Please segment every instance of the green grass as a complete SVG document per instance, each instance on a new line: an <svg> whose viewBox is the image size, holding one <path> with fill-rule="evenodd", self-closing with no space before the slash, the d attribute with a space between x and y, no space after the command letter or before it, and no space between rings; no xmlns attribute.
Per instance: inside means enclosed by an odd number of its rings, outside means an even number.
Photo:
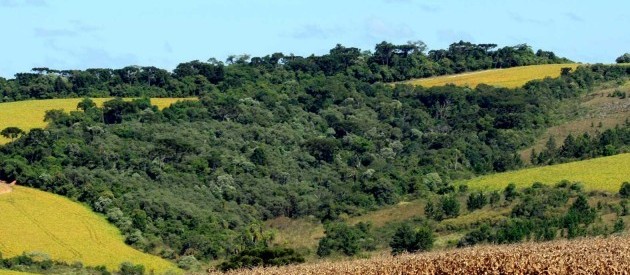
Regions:
<svg viewBox="0 0 630 275"><path fill-rule="evenodd" d="M415 85L421 85L426 87L441 86L449 84L453 84L459 86L467 86L473 88L482 83L493 86L512 88L519 87L532 80L539 79L543 79L547 77L555 78L560 76L561 68L568 67L577 68L578 64L547 64L545 65L537 65L517 67L505 69L497 69L443 76L411 80L404 82Z"/></svg>
<svg viewBox="0 0 630 275"><path fill-rule="evenodd" d="M463 182L467 184L470 188L484 190L502 190L510 183L515 183L518 188L530 187L533 182L541 182L547 184L554 184L562 180L568 180L572 182L582 182L586 191L594 190L614 192L618 192L622 182L626 181L630 181L630 153L618 155L568 163L520 170L479 177Z"/></svg>
<svg viewBox="0 0 630 275"><path fill-rule="evenodd" d="M68 111L77 110L77 104L83 99L79 98L72 98L70 99L31 100L5 103L0 103L0 130L9 127L17 127L25 131L35 128L43 128L47 124L43 121L46 110L61 109ZM180 100L185 100L185 98L152 98L151 103L161 109L163 109ZM93 101L100 106L106 101L112 98L94 98ZM10 141L11 140L0 136L0 145Z"/></svg>
<svg viewBox="0 0 630 275"><path fill-rule="evenodd" d="M140 252L125 244L123 237L115 227L107 222L105 218L92 212L86 207L63 197L30 188L15 186L13 192L0 195L0 251L5 258L13 257L26 252L40 252L49 255L52 259L72 263L79 261L88 266L104 265L110 270L117 270L122 262L130 262L144 265L148 273L152 270L159 274L169 271L180 272L174 264L158 257Z"/></svg>

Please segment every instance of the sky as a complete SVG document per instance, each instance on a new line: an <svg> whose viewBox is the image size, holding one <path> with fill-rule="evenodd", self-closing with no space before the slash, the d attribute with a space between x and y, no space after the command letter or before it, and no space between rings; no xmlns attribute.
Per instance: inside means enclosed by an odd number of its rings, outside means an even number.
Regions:
<svg viewBox="0 0 630 275"><path fill-rule="evenodd" d="M526 43L536 49L550 50L561 56L583 63L613 63L615 58L630 50L630 1L624 0L517 0L310 0L185 0L175 1L153 0L0 0L0 77L11 78L18 72L26 72L35 67L47 67L55 69L119 68L130 65L151 66L172 70L180 63L195 60L205 61L213 57L223 61L231 54L249 54L253 56L262 56L276 52L291 53L298 55L325 54L337 44L369 50L382 40L398 44L420 40L426 43L429 49L440 49L460 40L476 43L494 43L500 46L509 46Z"/></svg>

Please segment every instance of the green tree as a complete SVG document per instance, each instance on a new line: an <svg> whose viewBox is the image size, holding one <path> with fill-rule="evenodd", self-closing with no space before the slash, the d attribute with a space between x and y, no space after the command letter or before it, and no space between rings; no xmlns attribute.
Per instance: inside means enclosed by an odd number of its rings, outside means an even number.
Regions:
<svg viewBox="0 0 630 275"><path fill-rule="evenodd" d="M17 127L8 127L0 131L0 135L4 136L5 138L9 138L13 141L17 138L25 133L24 131Z"/></svg>
<svg viewBox="0 0 630 275"><path fill-rule="evenodd" d="M616 63L630 63L630 53L626 53L615 59Z"/></svg>
<svg viewBox="0 0 630 275"><path fill-rule="evenodd" d="M627 198L630 197L630 182L623 182L619 191L619 195L623 198Z"/></svg>
<svg viewBox="0 0 630 275"><path fill-rule="evenodd" d="M422 251L428 251L432 249L435 239L432 230L426 227L423 227L415 231L410 225L405 223L398 228L395 233L390 242L390 246L392 249L392 254L396 255L405 252L410 252L410 253Z"/></svg>
<svg viewBox="0 0 630 275"><path fill-rule="evenodd" d="M96 107L96 105L92 99L88 98L84 98L82 101L77 104L77 109L79 109L85 111Z"/></svg>

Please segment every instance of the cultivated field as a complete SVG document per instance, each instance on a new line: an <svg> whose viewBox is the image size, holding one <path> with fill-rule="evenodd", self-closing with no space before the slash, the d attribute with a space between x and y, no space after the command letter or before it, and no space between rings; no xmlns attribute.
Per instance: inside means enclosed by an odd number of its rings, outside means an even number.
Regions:
<svg viewBox="0 0 630 275"><path fill-rule="evenodd" d="M30 275L34 273L17 272L19 271L4 270L0 269L0 275Z"/></svg>
<svg viewBox="0 0 630 275"><path fill-rule="evenodd" d="M35 128L42 128L47 125L43 120L46 110L61 109L68 111L77 110L77 105L83 98L73 98L71 99L32 100L4 103L0 103L0 130L9 127L17 127L25 131ZM152 98L151 103L163 109L180 100L185 100L185 98ZM104 102L112 98L94 98L93 101L100 106ZM9 142L10 140L0 136L0 145Z"/></svg>
<svg viewBox="0 0 630 275"><path fill-rule="evenodd" d="M541 182L547 184L554 184L561 180L565 179L574 182L583 182L585 190L597 190L614 192L618 192L622 182L626 181L630 182L630 153L618 155L549 166L539 167L501 173L475 178L465 182L470 188L485 190L502 190L510 183L514 183L520 188L529 187L534 182Z"/></svg>
<svg viewBox="0 0 630 275"><path fill-rule="evenodd" d="M546 65L537 65L517 67L505 69L497 69L474 72L460 74L435 77L411 80L404 82L415 85L421 85L426 87L441 86L449 84L453 84L459 86L468 86L473 88L482 83L488 85L511 88L519 87L532 80L539 79L543 79L547 77L555 78L560 76L561 68L568 67L577 68L578 64L548 64Z"/></svg>
<svg viewBox="0 0 630 275"><path fill-rule="evenodd" d="M461 249L426 253L404 255L396 257L384 255L370 259L366 259L335 262L325 262L273 268L258 268L250 270L239 270L228 274L286 275L291 274L626 274L630 268L630 237L610 237L575 240L569 241L565 240L542 243L528 243L513 245L491 246L487 245Z"/></svg>
<svg viewBox="0 0 630 275"><path fill-rule="evenodd" d="M94 213L84 206L63 197L30 188L15 186L12 192L0 195L0 251L5 259L27 252L42 252L55 259L71 263L79 261L85 265L92 266L105 265L109 270L117 269L122 262L131 262L135 264L143 264L148 272L153 270L160 274L170 270L177 271L176 267L171 263L158 257L140 252L126 245L119 231L102 217Z"/></svg>

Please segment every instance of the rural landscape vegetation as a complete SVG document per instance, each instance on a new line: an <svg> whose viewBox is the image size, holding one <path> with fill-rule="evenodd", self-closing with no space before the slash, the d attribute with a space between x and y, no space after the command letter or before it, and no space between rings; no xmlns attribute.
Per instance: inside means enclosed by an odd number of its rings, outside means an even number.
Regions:
<svg viewBox="0 0 630 275"><path fill-rule="evenodd" d="M173 71L138 65L115 69L60 70L41 66L0 81L0 274L407 274L426 273L441 274L572 273L611 274L630 269L627 227L630 217L630 54L622 53L609 64L586 64L523 44L505 46L456 41L447 48L430 50L422 40L399 44L382 41L368 51L338 44L323 55L300 56L278 52L262 56L234 55L221 62L214 58L180 63Z"/></svg>

